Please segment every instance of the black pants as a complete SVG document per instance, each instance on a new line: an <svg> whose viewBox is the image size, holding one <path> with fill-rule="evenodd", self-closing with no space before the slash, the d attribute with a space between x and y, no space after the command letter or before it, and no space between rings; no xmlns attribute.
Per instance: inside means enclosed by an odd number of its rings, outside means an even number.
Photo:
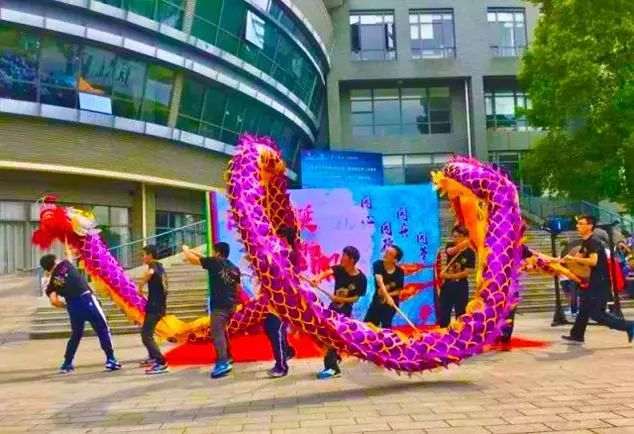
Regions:
<svg viewBox="0 0 634 434"><path fill-rule="evenodd" d="M457 282L447 281L442 286L439 297L439 305L438 322L441 328L448 327L451 319L451 314L452 310L455 310L456 319L466 312L466 307L468 303L469 291L467 282Z"/></svg>
<svg viewBox="0 0 634 434"><path fill-rule="evenodd" d="M373 299L364 319L365 322L369 322L373 324L378 327L387 328L391 328L393 319L395 315L396 311L394 308L382 302L380 298Z"/></svg>
<svg viewBox="0 0 634 434"><path fill-rule="evenodd" d="M275 365L274 369L281 371L288 372L288 365L289 347L287 337L287 325L283 322L276 315L269 313L265 318L264 326L266 334L268 338L272 348L275 360Z"/></svg>
<svg viewBox="0 0 634 434"><path fill-rule="evenodd" d="M340 358L337 351L332 348L328 348L327 352L324 358L324 369L331 369L338 373L342 372L341 371L339 365ZM335 307L331 304L329 308L347 317L351 317L351 315L346 312L342 312Z"/></svg>
<svg viewBox="0 0 634 434"><path fill-rule="evenodd" d="M612 329L623 331L627 331L634 323L614 315L605 311L605 299L586 296L581 298L580 308L574 324L569 335L578 339L584 339L587 324L589 319L593 320Z"/></svg>
<svg viewBox="0 0 634 434"><path fill-rule="evenodd" d="M503 343L507 343L511 341L512 333L513 333L515 316L516 312L516 307L510 313L507 319L507 323L502 329L502 333L499 340Z"/></svg>
<svg viewBox="0 0 634 434"><path fill-rule="evenodd" d="M94 295L90 292L86 292L80 296L67 299L67 310L69 314L71 325L71 335L67 345L64 358L66 364L71 364L73 360L79 344L83 336L85 322L89 322L98 336L101 347L105 354L107 359L114 359L114 353L110 335L110 329L100 304Z"/></svg>
<svg viewBox="0 0 634 434"><path fill-rule="evenodd" d="M162 354L159 347L154 338L155 329L157 325L163 317L163 313L151 313L146 313L146 314L141 333L142 341L148 352L149 358L153 360L156 363L161 365L165 364L165 359Z"/></svg>

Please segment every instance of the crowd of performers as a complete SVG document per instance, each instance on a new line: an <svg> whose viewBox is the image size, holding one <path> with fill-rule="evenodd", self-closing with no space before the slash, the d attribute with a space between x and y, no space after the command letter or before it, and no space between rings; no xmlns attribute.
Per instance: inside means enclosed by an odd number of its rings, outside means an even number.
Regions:
<svg viewBox="0 0 634 434"><path fill-rule="evenodd" d="M67 309L71 324L71 336L68 342L60 372L68 373L74 370L73 359L84 331L85 323L89 322L95 331L106 356L105 369L115 371L122 367L115 357L108 323L99 302L85 279L74 265L71 252L67 248L66 259L58 260L52 253L42 257L40 263L49 278L46 292L53 306ZM577 220L577 229L582 241L578 253L550 259L568 265L575 264L591 268L589 276L582 286L580 306L570 333L561 337L572 343L583 343L589 318L614 330L625 331L629 342L634 339L634 323L606 312L606 304L612 293L608 262L605 245L592 234L597 223L593 216L583 216ZM209 273L211 285L210 313L211 337L217 355L216 364L209 374L213 378L223 377L231 371L233 363L227 331L227 326L239 302L241 275L239 268L229 260L230 249L228 243L220 242L214 245L212 256L205 256L186 246L182 246L184 257L189 263L201 266ZM438 297L437 310L438 325L443 328L449 326L453 312L457 318L465 313L469 299L469 279L476 267L476 254L470 246L469 232L462 225L452 228L451 241L445 247L446 261L440 274L442 282ZM143 261L148 267L138 285L139 293L147 285L148 298L141 336L148 353L147 359L141 362L146 374L158 374L170 372L166 360L154 338L155 328L165 315L168 290L167 274L158 259L156 246L149 245L143 248ZM404 271L399 265L404 253L394 244L386 250L382 259L371 264L376 290L364 319L378 327L391 328L394 316L399 312L399 300L404 284ZM340 262L309 280L316 289L326 279L333 278L333 290L325 292L330 300L329 308L347 317L352 316L353 306L367 292L367 277L357 266L361 254L355 246L346 246L341 253ZM294 357L296 351L289 345L287 325L272 311L265 318L264 328L274 354L275 364L267 373L270 378L285 377L289 371L288 361ZM324 367L317 375L317 379L330 379L341 375L341 357L334 348L326 348ZM290 228L282 228L277 234L291 253L290 261L296 261L293 245L296 235ZM503 349L507 349L512 335L515 311L513 311L499 339ZM526 266L533 253L524 246L522 267Z"/></svg>

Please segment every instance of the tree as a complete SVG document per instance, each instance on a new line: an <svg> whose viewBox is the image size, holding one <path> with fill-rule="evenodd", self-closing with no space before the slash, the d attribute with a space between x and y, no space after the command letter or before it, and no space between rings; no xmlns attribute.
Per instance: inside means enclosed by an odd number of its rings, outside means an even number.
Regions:
<svg viewBox="0 0 634 434"><path fill-rule="evenodd" d="M634 211L634 0L528 0L541 6L542 12L535 33L535 39L525 54L519 78L530 96L533 107L525 111L529 123L545 130L545 135L523 162L522 171L527 180L541 189L546 189L565 197L595 201L607 198L625 205L630 211Z"/></svg>

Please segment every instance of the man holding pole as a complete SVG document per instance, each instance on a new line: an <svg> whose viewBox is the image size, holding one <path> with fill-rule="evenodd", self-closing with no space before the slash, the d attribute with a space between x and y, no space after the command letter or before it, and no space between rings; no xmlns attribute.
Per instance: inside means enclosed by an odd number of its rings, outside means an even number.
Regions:
<svg viewBox="0 0 634 434"><path fill-rule="evenodd" d="M347 317L351 317L353 304L358 301L361 296L365 295L367 288L367 279L363 272L358 269L356 265L360 257L358 249L352 246L346 246L342 252L340 264L332 267L321 273L309 281L315 288L323 280L334 275L334 295L326 293L332 301L329 308ZM317 379L328 379L340 376L341 372L339 365L339 357L335 349L329 348L324 359L324 369L317 374Z"/></svg>
<svg viewBox="0 0 634 434"><path fill-rule="evenodd" d="M404 285L404 270L396 264L402 259L403 254L402 250L396 245L391 245L385 252L383 259L374 262L373 267L373 272L375 280L375 292L370 306L364 320L366 322L370 322L376 326L387 328L391 328L393 319L398 307L400 294Z"/></svg>
<svg viewBox="0 0 634 434"><path fill-rule="evenodd" d="M467 278L473 271L475 267L475 253L470 247L470 241L468 235L468 230L463 226L457 225L452 231L452 237L453 241L447 244L445 251L447 256L447 265L440 276L444 281L440 291L439 302L439 313L438 318L440 327L445 328L449 326L452 310L455 310L456 318L464 314L468 303L469 295L469 286Z"/></svg>

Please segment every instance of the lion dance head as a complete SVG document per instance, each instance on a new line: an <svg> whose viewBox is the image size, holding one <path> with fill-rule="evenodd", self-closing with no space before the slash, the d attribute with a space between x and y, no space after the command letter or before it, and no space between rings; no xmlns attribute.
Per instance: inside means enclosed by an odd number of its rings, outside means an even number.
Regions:
<svg viewBox="0 0 634 434"><path fill-rule="evenodd" d="M34 232L32 236L32 243L43 249L47 249L57 240L66 242L71 245L76 246L80 243L81 239L90 234L99 232L94 216L91 212L79 210L72 207L61 207L57 202L57 196L53 195L46 195L38 201L40 225Z"/></svg>

